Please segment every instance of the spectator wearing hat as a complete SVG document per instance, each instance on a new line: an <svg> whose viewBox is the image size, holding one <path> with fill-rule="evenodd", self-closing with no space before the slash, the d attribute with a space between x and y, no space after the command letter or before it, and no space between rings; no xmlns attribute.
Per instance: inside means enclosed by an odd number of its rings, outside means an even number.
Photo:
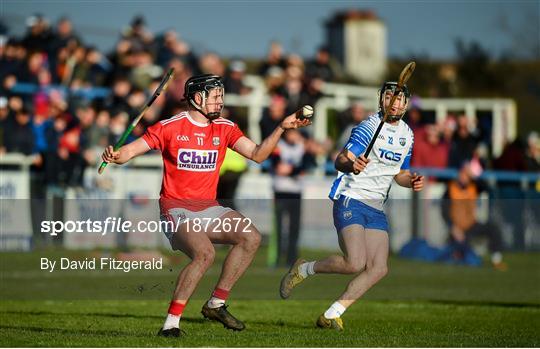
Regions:
<svg viewBox="0 0 540 349"><path fill-rule="evenodd" d="M26 19L27 32L25 36L22 41L23 46L30 51L34 51L45 52L49 47L52 40L52 34L48 20L40 14L36 14L31 16Z"/></svg>
<svg viewBox="0 0 540 349"><path fill-rule="evenodd" d="M122 39L129 41L133 49L138 50L151 49L153 44L154 38L153 34L146 28L146 22L144 16L140 15L136 15L132 20L129 26L123 30L122 35Z"/></svg>
<svg viewBox="0 0 540 349"><path fill-rule="evenodd" d="M252 90L244 84L245 73L246 69L246 65L243 61L239 60L233 60L230 65L227 73L224 79L224 83L225 91L232 94L243 95L247 94Z"/></svg>
<svg viewBox="0 0 540 349"><path fill-rule="evenodd" d="M267 55L266 59L260 67L258 71L258 75L267 76L271 68L280 68L281 70L285 69L286 65L286 61L283 54L283 50L282 46L279 42L273 41L270 45Z"/></svg>

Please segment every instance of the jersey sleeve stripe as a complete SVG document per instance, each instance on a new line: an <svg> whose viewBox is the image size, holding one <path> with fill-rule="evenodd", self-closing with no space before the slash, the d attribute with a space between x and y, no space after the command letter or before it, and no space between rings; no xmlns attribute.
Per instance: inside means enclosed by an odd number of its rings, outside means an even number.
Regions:
<svg viewBox="0 0 540 349"><path fill-rule="evenodd" d="M215 121L212 123L219 125L226 125L232 127L234 127L234 123L232 124L220 122L215 122Z"/></svg>
<svg viewBox="0 0 540 349"><path fill-rule="evenodd" d="M186 118L185 114L184 116L174 117L170 118L166 120L161 121L162 126L163 125L166 125L175 121L176 121Z"/></svg>
<svg viewBox="0 0 540 349"><path fill-rule="evenodd" d="M367 132L363 131L358 131L360 132L356 132L351 135L351 140L353 140L359 142L365 142L371 139L372 138L374 133Z"/></svg>
<svg viewBox="0 0 540 349"><path fill-rule="evenodd" d="M355 137L354 137L348 142L351 143L357 143L361 145L367 145L368 143L367 139L361 138L360 139Z"/></svg>
<svg viewBox="0 0 540 349"><path fill-rule="evenodd" d="M231 121L226 119L219 118L219 119L212 121L215 123L226 123L232 126L234 126L234 122Z"/></svg>
<svg viewBox="0 0 540 349"><path fill-rule="evenodd" d="M187 116L185 112L181 112L181 113L175 115L167 119L160 121L161 124L164 125L167 123L178 120L179 119L183 118Z"/></svg>

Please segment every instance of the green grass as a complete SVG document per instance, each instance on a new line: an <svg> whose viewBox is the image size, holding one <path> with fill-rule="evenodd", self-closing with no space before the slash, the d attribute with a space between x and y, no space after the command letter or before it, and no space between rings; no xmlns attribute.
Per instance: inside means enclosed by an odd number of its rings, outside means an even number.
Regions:
<svg viewBox="0 0 540 349"><path fill-rule="evenodd" d="M233 290L229 304L231 312L246 322L247 330L238 333L226 330L219 324L204 320L199 312L217 278L224 250L199 286L184 314L181 325L188 335L180 339L163 339L155 336L163 321L177 271L183 263L154 272L47 272L39 270L39 257L57 258L61 256L84 257L83 253L59 251L24 254L0 253L0 347L35 346L76 347L142 347L202 346L259 347L263 346L296 347L364 347L381 346L404 347L478 347L539 347L540 340L540 254L515 254L506 256L511 269L507 272L497 272L486 266L477 268L430 264L391 258L389 275L371 290L343 316L346 328L343 333L315 329L314 321L343 289L350 277L319 275L307 281L286 301L278 299L277 288L284 269L271 270L264 267L264 251L261 250L254 264ZM310 258L326 255L319 252L304 252Z"/></svg>

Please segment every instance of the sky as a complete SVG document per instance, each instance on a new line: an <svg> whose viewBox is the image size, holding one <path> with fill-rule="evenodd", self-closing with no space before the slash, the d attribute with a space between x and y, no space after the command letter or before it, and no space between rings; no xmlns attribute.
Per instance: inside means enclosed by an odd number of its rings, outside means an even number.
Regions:
<svg viewBox="0 0 540 349"><path fill-rule="evenodd" d="M118 38L119 31L137 14L143 14L150 30L156 33L173 27L198 53L214 51L227 57L262 57L266 54L270 41L276 40L282 43L286 51L297 53L305 57L313 56L315 51L325 40L324 24L336 11L346 9L371 9L387 24L388 42L388 52L391 57L407 58L412 54L447 60L455 58L455 40L460 37L467 42L478 41L495 57L507 48L518 47L517 41L501 29L502 17L513 32L540 42L540 0L494 1L435 1L314 1L292 0L258 1L254 0L218 1L108 1L92 0L50 1L0 0L0 13L2 21L10 28L11 34L22 35L25 29L24 19L34 13L41 13L53 22L65 14L72 19L77 31L87 43L106 51L110 50Z"/></svg>

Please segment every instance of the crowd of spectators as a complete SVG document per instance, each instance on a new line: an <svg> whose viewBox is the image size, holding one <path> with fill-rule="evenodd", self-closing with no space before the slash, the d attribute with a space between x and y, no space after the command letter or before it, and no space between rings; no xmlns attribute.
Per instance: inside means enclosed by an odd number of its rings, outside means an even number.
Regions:
<svg viewBox="0 0 540 349"><path fill-rule="evenodd" d="M446 168L460 169L466 163L470 165L473 173L477 176L486 169L525 172L523 171L540 172L540 146L538 140L538 133L533 131L528 134L525 142L519 139L507 144L499 156L493 156L490 151L491 147L491 138L482 136L487 132L464 114L448 114L444 121L440 123L421 123L421 113L420 109L413 109L413 113L419 113L420 123L415 126L415 142L411 164L415 167Z"/></svg>
<svg viewBox="0 0 540 349"><path fill-rule="evenodd" d="M27 31L23 37L0 35L0 153L20 153L34 156L34 169L41 174L46 184L65 186L80 186L85 166L96 164L103 147L116 142L127 126L129 120L141 107L169 67L175 67L175 74L165 98L159 98L132 134L131 139L139 137L147 126L175 114L181 109L184 83L190 75L201 73L211 73L223 76L227 93L243 95L250 93L250 88L243 82L248 68L245 61L238 59L226 60L214 52L196 53L178 33L171 29L157 34L149 30L142 15L135 17L121 33L111 52L103 52L82 39L69 18L62 17L52 26L44 16L35 15L26 19ZM458 167L465 160L478 161L478 166L514 170L538 170L538 143L531 134L526 145L516 142L509 145L498 159L491 159L470 120L462 115L449 115L444 124L423 124L421 109L414 108L408 112L407 120L416 132L413 166L440 167ZM306 60L296 54L286 54L279 42L271 42L266 59L251 70L263 78L272 102L263 112L260 122L261 137L268 135L282 118L305 104L315 105L321 96L323 83L337 79L343 74L326 47L320 47L312 59ZM302 134L305 151L313 160L322 157L343 146L352 126L362 121L366 114L361 103L356 102L338 116L337 127L341 135L334 142L321 144L314 141L308 132ZM246 130L246 115L233 107L224 113Z"/></svg>
<svg viewBox="0 0 540 349"><path fill-rule="evenodd" d="M101 151L106 145L115 143L127 126L129 120L143 105L148 95L155 89L165 70L171 67L175 68L175 74L165 97L157 100L134 131L130 139L138 138L147 126L177 113L181 108L185 82L192 74L211 73L223 76L227 93L245 95L251 91L243 82L247 69L246 62L236 58L227 62L216 53L208 52L199 55L172 29L156 35L147 28L144 17L138 15L120 34L118 40L111 52L102 52L82 39L69 18L60 18L53 27L43 15L33 15L26 20L27 33L21 38L5 35L0 36L0 153L20 153L34 156L34 169L42 174L46 184L66 186L80 186L85 166L95 164ZM304 104L314 104L320 96L323 81L331 80L338 74L325 47L320 49L313 60L305 62L299 55L285 55L279 43L275 42L270 45L268 56L257 69L265 81L273 100L284 101L264 112L263 123L268 123L268 118L282 117ZM246 117L232 107L223 113L246 130ZM310 142L309 135L305 134L306 142ZM319 149L312 146L307 149Z"/></svg>

